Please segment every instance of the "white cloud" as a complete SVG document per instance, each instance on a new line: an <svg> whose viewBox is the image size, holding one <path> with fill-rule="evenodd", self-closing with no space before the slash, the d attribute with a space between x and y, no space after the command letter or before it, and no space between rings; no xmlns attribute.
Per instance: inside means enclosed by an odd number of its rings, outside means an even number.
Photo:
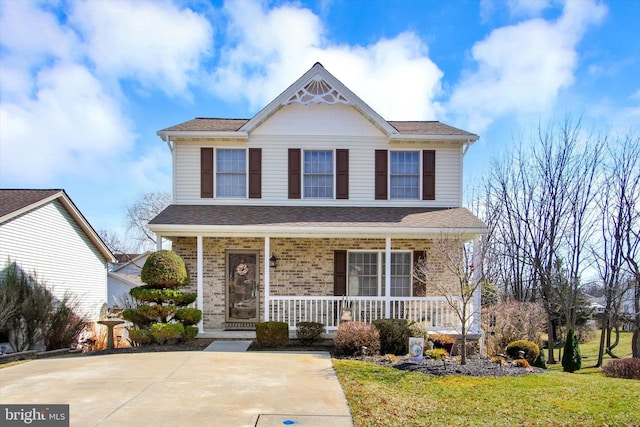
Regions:
<svg viewBox="0 0 640 427"><path fill-rule="evenodd" d="M152 1L130 1L121 0L112 2L102 1L80 2L75 6L70 21L80 29L86 41L86 53L96 66L98 73L119 78L133 78L142 86L160 89L171 95L184 95L190 82L197 77L201 60L211 53L213 29L207 20L189 9L181 9L168 2Z"/></svg>
<svg viewBox="0 0 640 427"><path fill-rule="evenodd" d="M473 45L471 55L478 65L477 70L467 74L455 88L448 105L450 111L466 117L469 129L479 132L483 131L496 117L512 113L523 114L543 112L552 106L560 90L570 86L574 81L574 72L578 64L577 45L589 25L600 22L607 9L593 1L580 1L570 1L565 4L562 16L556 21L533 19L517 24L496 29L487 38Z"/></svg>
<svg viewBox="0 0 640 427"><path fill-rule="evenodd" d="M440 91L441 71L429 58L427 46L413 33L405 32L391 39L383 39L371 45L363 46L337 45L328 41L320 19L309 10L288 5L265 10L258 1L228 2L224 10L229 20L227 35L229 47L221 52L220 65L212 77L212 92L225 99L248 100L253 110L263 107L316 62L320 61L325 67L373 108L387 119L435 119L441 107L434 100Z"/></svg>
<svg viewBox="0 0 640 427"><path fill-rule="evenodd" d="M0 108L0 136L2 154L0 164L4 176L31 184L40 184L59 174L64 175L90 177L108 172L104 168L110 166L119 152L128 148L133 140L132 126L122 114L117 104L105 94L99 81L83 67L75 64L61 64L42 71L35 77L36 93L34 98L20 103L1 103Z"/></svg>

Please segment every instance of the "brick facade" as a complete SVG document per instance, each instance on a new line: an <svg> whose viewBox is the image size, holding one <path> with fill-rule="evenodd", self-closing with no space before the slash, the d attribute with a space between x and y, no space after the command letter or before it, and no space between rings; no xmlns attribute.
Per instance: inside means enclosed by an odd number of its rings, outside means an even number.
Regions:
<svg viewBox="0 0 640 427"><path fill-rule="evenodd" d="M385 239L339 239L335 238L303 239L271 238L270 243L271 252L278 258L278 267L270 269L270 294L276 296L296 295L301 296L333 296L333 258L335 250L385 250ZM205 237L203 241L203 290L203 321L205 330L223 328L225 323L226 295L226 286L225 267L227 250L256 250L259 254L259 304L260 320L264 319L264 240L260 238L213 238ZM392 239L392 250L426 251L428 263L436 268L429 268L430 273L427 284L427 295L435 295L432 282L454 283L455 277L445 269L441 258L429 240ZM197 254L196 237L179 237L173 243L173 250L185 260L191 277L190 293L196 291Z"/></svg>

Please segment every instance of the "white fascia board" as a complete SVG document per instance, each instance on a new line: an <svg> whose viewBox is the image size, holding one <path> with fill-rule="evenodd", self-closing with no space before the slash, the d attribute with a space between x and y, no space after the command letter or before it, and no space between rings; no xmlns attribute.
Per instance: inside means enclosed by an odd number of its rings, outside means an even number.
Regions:
<svg viewBox="0 0 640 427"><path fill-rule="evenodd" d="M469 240L486 233L487 228L419 228L415 227L400 229L396 227L308 227L302 226L298 227L284 226L226 226L204 225L165 225L157 224L148 226L154 232L167 237L175 236L194 237L200 235L208 237L255 237L292 238L383 238L387 237L396 238L435 238L445 235L462 236Z"/></svg>
<svg viewBox="0 0 640 427"><path fill-rule="evenodd" d="M389 136L389 142L400 142L423 141L452 141L470 145L480 138L476 135L471 136L459 135L424 135L402 134L394 134Z"/></svg>
<svg viewBox="0 0 640 427"><path fill-rule="evenodd" d="M248 133L243 131L159 131L155 133L164 140L168 138L172 140L177 137L182 138L199 138L222 139L229 139L244 140L248 141Z"/></svg>

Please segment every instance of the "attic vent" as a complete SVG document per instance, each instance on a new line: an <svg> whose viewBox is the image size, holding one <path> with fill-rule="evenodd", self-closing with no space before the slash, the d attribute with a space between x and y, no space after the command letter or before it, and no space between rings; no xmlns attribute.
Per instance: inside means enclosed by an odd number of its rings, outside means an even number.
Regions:
<svg viewBox="0 0 640 427"><path fill-rule="evenodd" d="M316 76L307 84L303 88L299 90L284 103L286 105L297 102L304 105L312 103L320 103L335 104L340 103L350 105L351 103L337 90L319 76Z"/></svg>

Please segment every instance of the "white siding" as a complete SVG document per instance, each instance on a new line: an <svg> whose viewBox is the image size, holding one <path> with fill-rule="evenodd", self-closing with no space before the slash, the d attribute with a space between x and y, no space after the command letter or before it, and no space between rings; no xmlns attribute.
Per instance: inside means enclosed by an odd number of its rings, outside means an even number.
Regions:
<svg viewBox="0 0 640 427"><path fill-rule="evenodd" d="M383 205L406 206L459 207L461 202L461 173L462 153L460 144L456 142L441 142L389 143L388 138L376 127L353 108L343 105L312 104L305 106L296 104L284 107L262 124L250 135L249 142L220 142L202 139L177 141L174 148L175 164L175 204L233 204L256 205L332 204L344 206L379 206ZM200 147L262 148L262 199L200 199ZM379 201L374 199L374 157L376 149L398 150L436 149L436 201ZM313 149L349 149L350 168L349 172L350 188L349 200L288 200L288 148Z"/></svg>
<svg viewBox="0 0 640 427"><path fill-rule="evenodd" d="M107 300L107 274L106 261L62 205L58 201L54 201L0 224L0 261L3 269L8 259L14 261L27 273L37 272L37 279L55 294L60 299L67 291L74 293L81 302L80 309L92 320L98 320L101 307Z"/></svg>

